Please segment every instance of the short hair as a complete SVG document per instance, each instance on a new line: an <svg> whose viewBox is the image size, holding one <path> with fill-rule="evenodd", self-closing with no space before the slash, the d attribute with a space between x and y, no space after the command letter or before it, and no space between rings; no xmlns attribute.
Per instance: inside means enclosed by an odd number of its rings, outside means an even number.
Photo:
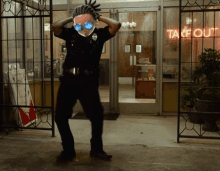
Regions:
<svg viewBox="0 0 220 171"><path fill-rule="evenodd" d="M97 16L96 13L97 11L101 11L101 9L98 9L96 8L100 6L100 4L99 4L95 6L93 5L97 2L96 1L91 4L91 0L90 0L88 4L87 5L87 0L85 0L85 4L80 6L79 6L73 10L73 19L77 16L79 15L88 14L92 15L93 19L96 20L97 20Z"/></svg>

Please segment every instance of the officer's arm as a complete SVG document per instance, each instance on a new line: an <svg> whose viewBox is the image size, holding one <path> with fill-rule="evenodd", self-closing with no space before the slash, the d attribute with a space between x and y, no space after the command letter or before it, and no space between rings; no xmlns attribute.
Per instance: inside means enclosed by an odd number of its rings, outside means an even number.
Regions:
<svg viewBox="0 0 220 171"><path fill-rule="evenodd" d="M69 18L64 19L56 22L51 25L51 29L55 34L55 35L59 36L61 34L62 30L62 29L64 26L65 25L68 23L73 21L73 17L69 17Z"/></svg>
<svg viewBox="0 0 220 171"><path fill-rule="evenodd" d="M100 16L99 21L101 21L105 23L109 26L109 32L112 34L110 35L115 35L120 28L121 27L121 23L113 19L105 17Z"/></svg>

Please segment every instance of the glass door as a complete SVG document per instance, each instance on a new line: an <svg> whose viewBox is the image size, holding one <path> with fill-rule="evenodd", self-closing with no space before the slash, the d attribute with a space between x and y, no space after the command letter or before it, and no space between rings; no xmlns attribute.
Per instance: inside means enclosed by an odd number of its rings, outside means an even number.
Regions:
<svg viewBox="0 0 220 171"><path fill-rule="evenodd" d="M126 9L102 9L102 14L100 15L106 14L106 16L120 21L122 25L116 36L107 42L101 58L100 65L103 60L108 62L102 67L106 69L100 72L104 76L99 78L103 81L105 79L108 83L103 84L100 82L99 90L101 102L104 108L105 113L141 113L158 113L160 110L159 100L160 88L160 72L156 72L159 67L160 69L160 60L158 60L160 55L158 51L160 47L159 48L160 29L159 31L160 15L158 9L139 8L133 9L128 8ZM74 110L83 111L79 104ZM99 25L100 27L104 27L106 25ZM105 70L109 67L108 71Z"/></svg>
<svg viewBox="0 0 220 171"><path fill-rule="evenodd" d="M160 20L159 18L158 9L137 8L139 9L119 9L119 20L122 24L121 28L118 33L118 92L119 90L118 97L120 112L123 113L157 113L160 111L159 100L159 93L156 91L159 90L160 84L159 82L160 78L158 74L157 70L159 66L159 35L158 24Z"/></svg>

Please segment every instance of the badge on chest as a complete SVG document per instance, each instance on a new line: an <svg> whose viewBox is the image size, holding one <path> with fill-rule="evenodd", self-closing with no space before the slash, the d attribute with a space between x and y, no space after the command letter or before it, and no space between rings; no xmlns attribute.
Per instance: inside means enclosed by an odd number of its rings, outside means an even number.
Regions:
<svg viewBox="0 0 220 171"><path fill-rule="evenodd" d="M95 32L92 36L93 41L96 41L98 37L98 36Z"/></svg>
<svg viewBox="0 0 220 171"><path fill-rule="evenodd" d="M75 42L73 39L71 42L71 46L73 47Z"/></svg>

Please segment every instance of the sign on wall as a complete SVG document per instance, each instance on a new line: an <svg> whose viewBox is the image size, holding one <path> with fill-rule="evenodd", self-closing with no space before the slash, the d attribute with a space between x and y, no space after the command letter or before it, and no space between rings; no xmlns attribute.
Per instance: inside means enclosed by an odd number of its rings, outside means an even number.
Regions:
<svg viewBox="0 0 220 171"><path fill-rule="evenodd" d="M12 102L13 105L32 106L34 106L33 100L31 95L30 88L29 86L27 77L25 73L25 69L17 69L19 70L15 70L9 71L9 80L10 94ZM19 117L16 117L18 125L26 127L32 123L37 121L37 116L35 112L34 108L24 107L18 107L18 110L15 111L15 116L19 115Z"/></svg>
<svg viewBox="0 0 220 171"><path fill-rule="evenodd" d="M191 28L184 27L184 29L182 29L181 36L181 37L186 38L191 38L191 36L194 37L208 37L215 36L217 32L218 28L208 28L202 29L198 28L191 30ZM179 38L179 31L175 29L169 29L167 30L169 38L172 39Z"/></svg>

